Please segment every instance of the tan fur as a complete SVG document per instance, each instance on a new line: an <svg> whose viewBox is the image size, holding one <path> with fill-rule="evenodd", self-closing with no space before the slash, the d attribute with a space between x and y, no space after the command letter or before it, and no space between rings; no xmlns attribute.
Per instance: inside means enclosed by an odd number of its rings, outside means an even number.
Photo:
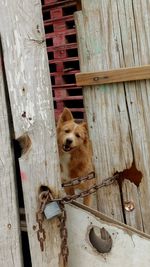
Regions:
<svg viewBox="0 0 150 267"><path fill-rule="evenodd" d="M74 178L84 176L88 174L89 172L93 171L92 158L92 153L91 144L89 140L88 132L86 123L84 122L80 124L75 123L72 115L69 109L65 108L58 121L57 128L57 137L59 150L61 169L62 177L62 181L66 181ZM74 188L75 187L70 187L65 189L66 193L70 195L73 195L76 188L83 190L87 189L94 184L94 180L84 182ZM91 196L86 196L83 201L84 204L90 206L92 198Z"/></svg>

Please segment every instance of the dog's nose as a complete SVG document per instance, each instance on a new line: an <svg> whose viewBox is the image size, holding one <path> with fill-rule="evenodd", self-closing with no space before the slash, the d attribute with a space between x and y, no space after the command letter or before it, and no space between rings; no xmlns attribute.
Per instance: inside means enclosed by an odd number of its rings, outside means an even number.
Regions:
<svg viewBox="0 0 150 267"><path fill-rule="evenodd" d="M69 145L73 142L72 139L68 138L66 140L66 145Z"/></svg>

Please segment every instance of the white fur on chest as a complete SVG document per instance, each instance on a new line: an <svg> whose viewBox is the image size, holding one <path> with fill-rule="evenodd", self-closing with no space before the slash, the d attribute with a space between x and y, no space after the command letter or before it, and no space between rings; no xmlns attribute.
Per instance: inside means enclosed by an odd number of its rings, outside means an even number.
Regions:
<svg viewBox="0 0 150 267"><path fill-rule="evenodd" d="M62 154L60 158L61 170L61 175L63 182L64 182L70 179L69 176L69 164L71 157L72 156L68 153L63 153L65 154Z"/></svg>

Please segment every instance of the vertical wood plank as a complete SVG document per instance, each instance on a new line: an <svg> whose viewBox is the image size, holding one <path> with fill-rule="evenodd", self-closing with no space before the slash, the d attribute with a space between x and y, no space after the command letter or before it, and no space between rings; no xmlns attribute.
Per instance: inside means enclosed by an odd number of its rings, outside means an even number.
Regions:
<svg viewBox="0 0 150 267"><path fill-rule="evenodd" d="M32 145L30 150L24 155L19 160L21 172L27 224L32 262L32 267L50 267L59 266L60 240L59 229L58 225L59 221L56 219L44 223L43 227L46 233L46 239L44 243L44 252L41 252L39 242L37 239L37 234L38 226L36 222L36 216L39 186L43 185L50 186L56 197L60 190L60 178L58 157L55 126L53 107L52 94L46 48L43 26L40 0L27 0L23 1L15 0L2 0L0 11L0 28L4 53L4 57L11 107L16 139L26 133L30 137Z"/></svg>
<svg viewBox="0 0 150 267"><path fill-rule="evenodd" d="M149 223L150 209L150 178L149 180L150 174L149 166L150 164L150 142L149 144L150 130L149 116L150 108L150 95L149 91L150 87L150 81L146 80L133 83L125 83L125 87L128 111L129 113L129 119L131 127L132 139L133 153L135 161L137 168L141 171L143 176L140 184L138 188L138 193L141 212L143 225L143 229L146 233L150 233L150 227ZM117 3L119 12L118 13L118 18L120 26L121 35L122 43L118 48L124 54L124 58L122 62L125 66L134 65L139 65L150 64L150 29L149 24L150 0L145 0L131 1L133 2L119 0ZM125 192L124 193L124 197L126 197Z"/></svg>
<svg viewBox="0 0 150 267"><path fill-rule="evenodd" d="M91 139L93 146L93 159L96 171L98 184L103 179L112 175L116 172L122 170L127 167L129 167L132 161L131 145L129 141L130 137L129 134L127 113L125 100L124 97L124 89L122 85L118 84L116 89L115 85L107 86L109 85L87 87L84 90L84 101ZM90 1L86 1L89 3L91 9L90 12L86 11L86 14L80 12L76 13L76 23L78 35L78 39L80 62L81 69L83 72L101 70L107 62L103 60L105 47L103 43L103 38L101 38L100 27L101 23L99 20L98 12L99 12L98 6L94 3L91 7ZM114 184L99 191L98 196L98 207L100 211L105 213L110 216L124 222L119 188L117 184ZM121 146L123 146L123 150L121 150Z"/></svg>
<svg viewBox="0 0 150 267"><path fill-rule="evenodd" d="M4 80L4 74L2 68L2 60L1 47L0 49L0 137L0 197L1 208L0 215L0 266L11 267L19 267L23 266L22 259L21 240L20 236L19 213L17 198L16 183L15 165L13 152L11 146L11 141L8 116L6 100Z"/></svg>
<svg viewBox="0 0 150 267"><path fill-rule="evenodd" d="M137 210L140 209L141 209L139 201L140 201L139 196L139 192L137 192L137 186L132 183L128 180L124 180L122 186L123 198L124 202L124 211L127 224L135 228L139 228L139 230L143 230L142 226L140 229L140 227L138 227L143 225L142 219L142 215L141 210ZM133 211L132 208L132 204L133 206ZM125 208L126 205L127 208ZM130 209L131 206L131 211Z"/></svg>

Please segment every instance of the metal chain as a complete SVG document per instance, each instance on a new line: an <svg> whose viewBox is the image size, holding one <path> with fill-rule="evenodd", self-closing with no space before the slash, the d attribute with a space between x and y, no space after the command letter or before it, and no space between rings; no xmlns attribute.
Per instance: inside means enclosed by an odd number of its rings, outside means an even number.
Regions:
<svg viewBox="0 0 150 267"><path fill-rule="evenodd" d="M39 230L38 228L37 235L38 240L40 243L41 252L42 251L44 251L44 242L46 238L46 234L44 229L43 227L44 215L43 213L46 205L49 200L50 202L50 199L49 190L45 191L44 191L40 193L39 198L40 203L39 208L36 214L36 220L38 224Z"/></svg>
<svg viewBox="0 0 150 267"><path fill-rule="evenodd" d="M37 220L39 228L37 232L37 236L38 240L40 243L41 252L42 251L44 251L44 242L46 238L46 236L44 228L42 226L43 220L41 219L39 219L39 215L37 212ZM41 215L43 215L42 213Z"/></svg>
<svg viewBox="0 0 150 267"><path fill-rule="evenodd" d="M40 207L37 212L36 215L36 220L38 224L39 228L37 232L37 237L40 244L41 251L44 251L44 242L46 238L46 234L44 229L42 225L43 225L44 217L44 210L47 203L54 201L56 201L56 199L53 199L52 195L49 189L40 193L39 197ZM63 258L63 263L65 267L68 259L69 252L67 244L67 239L68 235L66 225L66 211L63 202L60 201L59 203L62 211L62 214L60 218L60 228L61 246L61 254Z"/></svg>
<svg viewBox="0 0 150 267"><path fill-rule="evenodd" d="M64 197L58 200L65 204L72 202L72 201L77 199L78 198L83 198L89 195L94 193L99 189L106 186L110 185L116 181L119 177L119 174L115 174L114 176L110 177L107 178L103 180L100 184L96 184L92 186L86 190L84 190L79 193L73 195L69 195ZM84 181L86 180L84 177ZM86 179L89 180L89 178Z"/></svg>
<svg viewBox="0 0 150 267"><path fill-rule="evenodd" d="M95 172L90 172L87 176L79 177L78 177L74 179L72 179L66 182L62 183L62 187L66 187L75 186L81 183L82 182L96 178L95 177Z"/></svg>
<svg viewBox="0 0 150 267"><path fill-rule="evenodd" d="M69 251L67 243L68 233L66 226L66 212L65 207L63 203L60 203L60 206L62 210L62 216L60 218L60 229L61 245L61 254L63 258L63 264L65 267L68 260L69 252Z"/></svg>
<svg viewBox="0 0 150 267"><path fill-rule="evenodd" d="M43 214L46 204L49 202L57 201L59 204L62 211L62 214L60 218L60 227L61 247L61 254L63 258L63 262L65 267L68 259L69 252L67 244L67 239L68 235L66 225L66 215L65 204L70 203L78 198L83 198L89 195L94 193L99 189L106 186L110 185L116 181L119 177L119 174L117 174L113 176L105 179L99 184L95 184L86 190L81 191L80 193L56 199L53 199L51 192L49 190L41 192L39 196L40 206L36 214L36 220L38 224L39 228L37 232L37 237L40 244L41 251L44 251L44 242L46 238L46 234L44 228L43 229L44 214ZM95 174L96 173L92 172L87 175L87 176L75 178L70 181L63 183L63 187L74 186L79 184L84 181L90 180L94 178L95 178Z"/></svg>

